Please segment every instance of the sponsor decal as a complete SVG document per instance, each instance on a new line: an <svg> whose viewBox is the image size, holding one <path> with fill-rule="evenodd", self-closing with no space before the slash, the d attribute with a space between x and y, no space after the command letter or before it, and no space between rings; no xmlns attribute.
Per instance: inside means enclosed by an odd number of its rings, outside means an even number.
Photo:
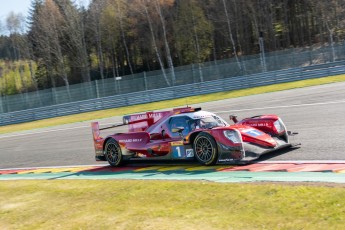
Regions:
<svg viewBox="0 0 345 230"><path fill-rule="evenodd" d="M123 140L119 140L120 143L135 143L140 142L143 140L141 139L125 139Z"/></svg>
<svg viewBox="0 0 345 230"><path fill-rule="evenodd" d="M176 142L171 142L171 146L183 146L183 141L174 141Z"/></svg>
<svg viewBox="0 0 345 230"><path fill-rule="evenodd" d="M264 133L258 130L250 129L251 130L246 130L243 132L253 137L255 137L263 135Z"/></svg>
<svg viewBox="0 0 345 230"><path fill-rule="evenodd" d="M248 125L255 127L264 127L272 125L271 124L267 122L263 122L259 123L248 123Z"/></svg>
<svg viewBox="0 0 345 230"><path fill-rule="evenodd" d="M147 115L145 114L140 114L138 115L131 115L130 117L130 121L135 121L140 120L147 119Z"/></svg>
<svg viewBox="0 0 345 230"><path fill-rule="evenodd" d="M151 113L153 114L149 114L149 118L154 118L156 120L160 119L161 118L162 118L164 113Z"/></svg>
<svg viewBox="0 0 345 230"><path fill-rule="evenodd" d="M193 149L186 149L186 157L194 157L194 153Z"/></svg>
<svg viewBox="0 0 345 230"><path fill-rule="evenodd" d="M193 119L199 119L213 116L208 112L204 111L200 111L193 114Z"/></svg>
<svg viewBox="0 0 345 230"><path fill-rule="evenodd" d="M98 156L99 155L103 155L103 150L95 150L95 154Z"/></svg>
<svg viewBox="0 0 345 230"><path fill-rule="evenodd" d="M219 159L218 162L229 162L234 161L236 160L231 158L229 159Z"/></svg>
<svg viewBox="0 0 345 230"><path fill-rule="evenodd" d="M143 120L151 118L154 118L154 120L158 120L163 117L166 113L167 112L157 112L153 113L143 114L134 115L130 115L130 121L134 121Z"/></svg>
<svg viewBox="0 0 345 230"><path fill-rule="evenodd" d="M190 158L194 157L194 153L193 149L185 149L185 146L183 145L174 145L176 146L172 146L172 154L173 158L177 159L181 159Z"/></svg>

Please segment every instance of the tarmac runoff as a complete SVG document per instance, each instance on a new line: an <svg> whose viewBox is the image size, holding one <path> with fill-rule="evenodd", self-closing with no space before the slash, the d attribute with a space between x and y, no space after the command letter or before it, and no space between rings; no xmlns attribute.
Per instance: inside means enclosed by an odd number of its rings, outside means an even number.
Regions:
<svg viewBox="0 0 345 230"><path fill-rule="evenodd" d="M232 183L241 182L316 182L345 183L345 162L330 162L318 163L312 162L308 163L292 162L286 162L285 161L272 163L258 163L242 166L226 166L222 165L218 166L179 165L157 165L151 166L140 164L133 166L129 166L116 168L108 165L75 166L65 167L47 167L33 168L11 169L0 169L0 180L38 180L77 179L96 180L119 179L142 180L201 180L217 182L228 182Z"/></svg>

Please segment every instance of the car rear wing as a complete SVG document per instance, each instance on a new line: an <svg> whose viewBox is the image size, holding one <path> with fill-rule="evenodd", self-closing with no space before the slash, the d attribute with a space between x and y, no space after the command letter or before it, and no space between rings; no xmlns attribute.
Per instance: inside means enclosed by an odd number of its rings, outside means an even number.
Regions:
<svg viewBox="0 0 345 230"><path fill-rule="evenodd" d="M94 141L95 140L101 139L100 135L100 131L103 130L119 127L127 125L128 124L118 124L107 127L101 128L99 128L99 123L97 122L92 122L91 125L93 137Z"/></svg>
<svg viewBox="0 0 345 230"><path fill-rule="evenodd" d="M100 131L123 126L129 125L129 132L142 131L143 131L154 123L160 118L164 115L165 112L160 112L160 114L158 115L151 112L150 112L143 114L139 114L124 116L123 119L123 123L117 124L110 126L102 128L99 127L99 123L97 122L92 122L91 125L92 130L93 138L95 141L101 139L100 135Z"/></svg>
<svg viewBox="0 0 345 230"><path fill-rule="evenodd" d="M157 112L149 112L137 114L135 114L123 116L123 123L129 125L129 132L145 131L147 128L151 126L159 120L164 117L168 115L172 114L172 111L161 111Z"/></svg>

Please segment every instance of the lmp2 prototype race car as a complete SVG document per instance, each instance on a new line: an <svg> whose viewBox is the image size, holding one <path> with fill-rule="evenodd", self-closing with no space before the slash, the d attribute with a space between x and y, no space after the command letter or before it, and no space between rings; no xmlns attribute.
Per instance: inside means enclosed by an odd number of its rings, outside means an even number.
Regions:
<svg viewBox="0 0 345 230"><path fill-rule="evenodd" d="M97 161L108 161L111 166L119 166L127 160L135 159L168 160L182 160L195 159L203 165L210 165L226 163L235 164L248 162L256 159L262 155L276 150L292 146L289 140L289 136L297 134L289 132L280 118L276 115L262 115L244 119L239 122L235 116L229 116L234 123L230 125L220 117L210 112L204 111L199 108L184 107L186 108L176 108L170 111L148 112L139 114L127 115L123 117L123 124L116 125L100 129L98 122L91 122L95 151L95 157ZM128 125L129 130L125 133L115 133L104 138L100 136L100 131L106 129L113 128Z"/></svg>

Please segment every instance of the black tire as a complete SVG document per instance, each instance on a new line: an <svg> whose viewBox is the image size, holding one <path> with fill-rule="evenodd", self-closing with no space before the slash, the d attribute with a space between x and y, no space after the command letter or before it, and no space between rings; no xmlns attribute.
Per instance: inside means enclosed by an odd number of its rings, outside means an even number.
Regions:
<svg viewBox="0 0 345 230"><path fill-rule="evenodd" d="M119 166L123 163L123 159L122 152L120 146L117 141L113 139L109 139L109 141L108 139L105 145L104 152L104 154L106 159L110 165L115 167Z"/></svg>
<svg viewBox="0 0 345 230"><path fill-rule="evenodd" d="M200 132L198 135L195 139L193 145L195 156L195 157L201 164L206 165L213 165L216 163L218 156L218 151L216 142L212 136L207 133Z"/></svg>

